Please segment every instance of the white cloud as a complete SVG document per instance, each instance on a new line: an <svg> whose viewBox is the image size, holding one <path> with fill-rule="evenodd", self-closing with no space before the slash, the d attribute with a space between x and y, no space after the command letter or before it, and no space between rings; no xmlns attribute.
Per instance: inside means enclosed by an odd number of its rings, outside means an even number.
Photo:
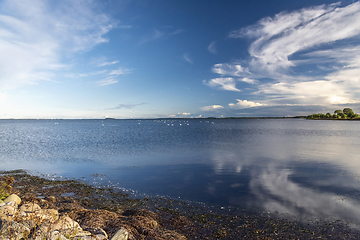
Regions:
<svg viewBox="0 0 360 240"><path fill-rule="evenodd" d="M261 103L255 102L244 100L237 99L238 102L236 103L230 103L229 106L231 108L241 109L248 108L264 106L268 105L267 104L263 104Z"/></svg>
<svg viewBox="0 0 360 240"><path fill-rule="evenodd" d="M272 106L277 104L306 105L316 104L329 107L333 104L348 104L360 102L360 29L359 25L360 19L360 1L344 6L340 4L323 5L290 12L283 12L271 17L264 18L254 25L234 31L228 35L232 38L249 38L252 42L248 50L250 58L241 60L241 64L237 63L218 63L213 66L212 71L220 75L225 79L229 77L238 77L240 81L255 85L247 91L253 94L262 96L263 101ZM247 105L244 102L233 104L233 106ZM214 87L215 83L206 85Z"/></svg>
<svg viewBox="0 0 360 240"><path fill-rule="evenodd" d="M107 70L103 70L94 72L86 73L71 73L65 74L65 77L70 78L80 78L90 76L105 74L109 71Z"/></svg>
<svg viewBox="0 0 360 240"><path fill-rule="evenodd" d="M212 69L213 72L221 75L234 76L241 76L248 71L246 70L248 69L244 69L241 65L237 64L219 63L220 64L215 64L213 68Z"/></svg>
<svg viewBox="0 0 360 240"><path fill-rule="evenodd" d="M191 58L188 53L184 53L186 54L183 54L183 59L187 62L191 64L193 64L193 62Z"/></svg>
<svg viewBox="0 0 360 240"><path fill-rule="evenodd" d="M62 61L64 57L80 51L86 51L98 44L109 41L102 36L112 29L116 24L108 17L97 10L95 5L89 1L37 1L5 0L0 3L0 87L4 89L14 88L26 84L33 84L41 80L52 80L58 70L64 67Z"/></svg>
<svg viewBox="0 0 360 240"><path fill-rule="evenodd" d="M252 85L256 84L259 82L256 80L247 78L243 78L239 80L242 81Z"/></svg>
<svg viewBox="0 0 360 240"><path fill-rule="evenodd" d="M111 75L110 77L108 77L102 80L96 82L97 85L100 86L105 86L117 83L119 81L115 80Z"/></svg>
<svg viewBox="0 0 360 240"><path fill-rule="evenodd" d="M119 63L119 61L105 62L107 61L103 62L97 65L99 67L101 67L115 64Z"/></svg>
<svg viewBox="0 0 360 240"><path fill-rule="evenodd" d="M117 70L113 70L108 74L111 75L123 75L128 74L133 70L129 69L128 69L120 67L121 68L115 69Z"/></svg>
<svg viewBox="0 0 360 240"><path fill-rule="evenodd" d="M218 88L224 90L240 92L242 90L240 90L236 88L236 84L234 78L230 77L226 78L218 78L212 79L209 81L207 83L205 79L203 82L204 84L209 86L213 88Z"/></svg>
<svg viewBox="0 0 360 240"><path fill-rule="evenodd" d="M223 109L224 107L220 105L213 105L209 106L205 106L201 108L200 109L204 111L212 111L220 109Z"/></svg>
<svg viewBox="0 0 360 240"><path fill-rule="evenodd" d="M216 46L215 47L216 42L214 41L210 43L208 47L208 51L213 54L216 54L217 53Z"/></svg>

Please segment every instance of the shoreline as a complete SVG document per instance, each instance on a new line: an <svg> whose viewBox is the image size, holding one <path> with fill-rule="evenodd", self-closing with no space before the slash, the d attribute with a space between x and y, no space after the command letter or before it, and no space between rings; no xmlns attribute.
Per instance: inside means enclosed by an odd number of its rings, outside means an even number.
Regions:
<svg viewBox="0 0 360 240"><path fill-rule="evenodd" d="M59 211L60 215L67 215L85 227L102 227L110 237L121 227L127 229L130 234L129 239L235 239L243 238L254 239L291 239L295 238L308 239L324 238L331 239L339 239L360 238L360 230L352 229L348 225L337 220L330 221L304 222L295 219L289 220L276 215L272 216L265 212L243 209L231 215L212 212L207 209L180 201L162 198L134 198L125 192L107 188L99 188L74 180L52 180L30 175L25 170L17 170L13 171L0 172L0 176L12 176L16 180L12 185L14 193L18 195L23 199L24 203L31 202L42 204L42 208L53 208ZM50 197L57 200L49 201Z"/></svg>

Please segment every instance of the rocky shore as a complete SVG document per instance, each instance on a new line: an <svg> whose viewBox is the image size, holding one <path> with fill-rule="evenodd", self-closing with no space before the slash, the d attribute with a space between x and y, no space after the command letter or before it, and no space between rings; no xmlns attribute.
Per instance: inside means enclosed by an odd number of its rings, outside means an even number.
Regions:
<svg viewBox="0 0 360 240"><path fill-rule="evenodd" d="M267 213L256 212L252 213L247 210L239 210L234 214L221 214L187 204L183 202L168 199L150 198L136 199L121 191L115 191L109 188L98 188L73 180L53 180L29 175L23 170L8 172L0 172L0 183L5 179L13 178L12 187L12 194L0 204L0 234L3 239L66 240L103 240L110 239L114 240L127 239L131 240L144 239L265 239L360 239L360 231L337 220L331 221L305 222L284 219L277 216L271 216Z"/></svg>

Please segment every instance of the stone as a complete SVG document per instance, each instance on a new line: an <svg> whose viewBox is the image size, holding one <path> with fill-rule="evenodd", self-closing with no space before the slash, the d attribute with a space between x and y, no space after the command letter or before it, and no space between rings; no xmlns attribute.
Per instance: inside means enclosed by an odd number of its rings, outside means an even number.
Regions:
<svg viewBox="0 0 360 240"><path fill-rule="evenodd" d="M37 211L36 212L36 216L40 217L42 219L49 219L51 221L57 221L59 218L59 214L57 210L53 209L41 209Z"/></svg>
<svg viewBox="0 0 360 240"><path fill-rule="evenodd" d="M93 235L95 235L96 239L101 240L108 239L108 235L107 234L103 229L99 228L85 228L84 230L89 232Z"/></svg>
<svg viewBox="0 0 360 240"><path fill-rule="evenodd" d="M47 220L40 225L36 232L36 239L39 240L43 240L44 238L49 239L57 240L58 239L62 240L67 239L80 239L86 236L91 236L91 233L83 230L76 221L73 220L67 216L61 216L58 221L54 222Z"/></svg>
<svg viewBox="0 0 360 240"><path fill-rule="evenodd" d="M50 196L46 199L50 202L56 202L56 197L54 196Z"/></svg>
<svg viewBox="0 0 360 240"><path fill-rule="evenodd" d="M65 236L65 235L69 235L72 236L80 232L83 232L82 228L80 227L78 223L67 216L61 216L58 221L54 222L50 220L45 221L39 226L38 230L38 234L43 234L55 231L58 231Z"/></svg>
<svg viewBox="0 0 360 240"><path fill-rule="evenodd" d="M38 204L34 203L26 203L28 204L23 204L20 208L20 212L23 213L23 212L26 213L33 213L39 210L41 210L40 206Z"/></svg>
<svg viewBox="0 0 360 240"><path fill-rule="evenodd" d="M2 213L2 214L10 216L15 215L17 211L17 208L11 205L3 205L5 206L1 206L0 209Z"/></svg>
<svg viewBox="0 0 360 240"><path fill-rule="evenodd" d="M58 231L52 231L54 232L50 232L41 234L37 234L34 239L35 240L70 240L64 236Z"/></svg>
<svg viewBox="0 0 360 240"><path fill-rule="evenodd" d="M6 203L5 204L5 205L14 207L15 208L19 207L18 206L16 202L14 201L10 201Z"/></svg>
<svg viewBox="0 0 360 240"><path fill-rule="evenodd" d="M27 238L30 233L30 229L21 223L4 219L0 219L1 222L0 227L0 233L2 238L5 239L19 240L23 238Z"/></svg>
<svg viewBox="0 0 360 240"><path fill-rule="evenodd" d="M12 201L16 202L17 205L20 205L21 201L21 198L15 194L11 194L10 196L6 198L4 202L7 203Z"/></svg>
<svg viewBox="0 0 360 240"><path fill-rule="evenodd" d="M127 240L129 236L129 234L127 230L123 228L119 229L110 239L111 240Z"/></svg>

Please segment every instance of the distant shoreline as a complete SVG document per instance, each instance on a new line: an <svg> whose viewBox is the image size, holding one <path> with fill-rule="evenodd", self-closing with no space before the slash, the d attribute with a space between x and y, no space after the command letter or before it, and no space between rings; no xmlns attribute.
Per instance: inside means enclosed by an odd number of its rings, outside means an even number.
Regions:
<svg viewBox="0 0 360 240"><path fill-rule="evenodd" d="M306 116L296 116L294 117L225 117L219 118L215 117L199 118L130 118L124 119L118 118L120 119L114 118L92 119L91 118L79 119L71 119L61 118L57 119L43 118L38 119L34 118L17 119L15 118L0 119L1 120L203 120L222 119L306 119Z"/></svg>
<svg viewBox="0 0 360 240"><path fill-rule="evenodd" d="M342 119L324 118L308 119L307 116L295 116L293 117L225 117L219 118L215 117L199 118L138 118L130 119L132 118L122 119L113 118L95 119L65 119L67 118L61 119L63 118L55 119L46 119L48 118L40 119L31 118L25 119L18 119L12 118L4 119L0 119L0 121L3 120L52 120L56 121L65 120L98 120L102 121L107 120L105 121L118 120L136 120L140 121L145 120L229 120L227 119L234 120L244 120L249 119L247 120L256 119L295 119L316 120L334 120L339 121L337 120L343 121L354 120L359 122L360 118L350 119Z"/></svg>

